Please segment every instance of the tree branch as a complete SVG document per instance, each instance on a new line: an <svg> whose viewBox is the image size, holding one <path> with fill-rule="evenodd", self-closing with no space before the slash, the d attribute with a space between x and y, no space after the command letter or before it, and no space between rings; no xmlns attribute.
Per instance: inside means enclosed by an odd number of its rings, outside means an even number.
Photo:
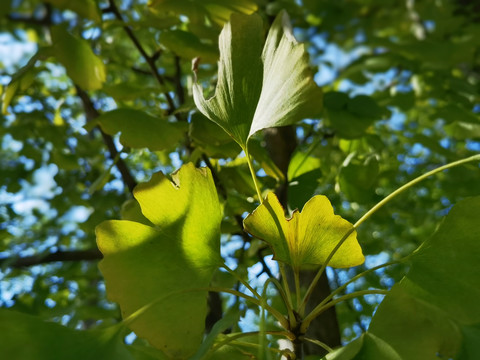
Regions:
<svg viewBox="0 0 480 360"><path fill-rule="evenodd" d="M155 62L161 54L156 52L153 56L148 55L146 51L138 39L135 35L132 30L125 22L114 0L109 0L109 7L103 11L113 13L116 18L123 24L122 26L127 35L131 40L146 62L150 68L153 75L157 81L161 86L165 86L165 80L159 72L157 66L156 68ZM163 93L165 97L168 104L169 109L169 113L174 114L176 108L176 107L170 94L166 90ZM178 121L182 120L179 114L175 114Z"/></svg>
<svg viewBox="0 0 480 360"><path fill-rule="evenodd" d="M87 121L91 121L98 117L100 114L95 108L91 100L88 95L84 90L77 86L76 87L77 93L81 100L85 110ZM116 163L117 168L121 174L124 183L128 188L131 193L137 184L130 171L122 158L119 157ZM112 137L104 132L99 128L98 128L102 135L102 137L108 149L110 158L113 160L117 157L118 153L119 153L116 147Z"/></svg>
<svg viewBox="0 0 480 360"><path fill-rule="evenodd" d="M55 262L80 261L93 261L102 259L102 254L96 247L95 249L66 251L56 251L56 252L44 255L38 255L16 258L6 258L0 259L0 267L6 266L12 268L20 268L27 267Z"/></svg>

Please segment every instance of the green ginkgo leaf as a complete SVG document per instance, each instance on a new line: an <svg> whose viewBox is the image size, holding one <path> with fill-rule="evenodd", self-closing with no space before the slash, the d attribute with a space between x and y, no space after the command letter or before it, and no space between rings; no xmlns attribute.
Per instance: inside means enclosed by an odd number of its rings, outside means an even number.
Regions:
<svg viewBox="0 0 480 360"><path fill-rule="evenodd" d="M124 330L121 324L106 328L83 331L71 329L56 323L44 321L39 317L34 316L10 310L0 309L0 332L2 336L0 343L0 353L2 359L30 360L60 360L64 359L75 360L93 359L112 360L133 360L133 359L123 342Z"/></svg>
<svg viewBox="0 0 480 360"><path fill-rule="evenodd" d="M263 23L261 17L257 14L250 15L232 14L230 21L224 27L219 38L220 56L218 82L214 96L207 100L204 97L201 85L196 82L193 87L193 93L196 106L203 114L223 128L245 150L249 138L261 129L292 124L304 118L316 116L321 110L322 92L313 79L305 46L297 42L293 35L288 16L283 10L275 19L263 47Z"/></svg>
<svg viewBox="0 0 480 360"><path fill-rule="evenodd" d="M285 219L284 210L274 193L269 193L262 204L244 220L244 229L252 235L269 243L273 249L274 259L288 264L297 270L308 266L324 264L327 258L338 243L350 230L351 233L327 265L337 268L345 268L360 265L365 261L361 248L356 239L356 234L352 224L334 213L330 201L324 196L318 195L313 197L306 203L301 212L294 211L290 219Z"/></svg>
<svg viewBox="0 0 480 360"><path fill-rule="evenodd" d="M161 173L156 173L148 183L138 185L133 193L140 206L143 214L154 226L126 220L116 221L105 221L96 228L98 246L105 258L98 265L105 278L108 298L119 304L124 318L149 305L148 309L141 314L129 320L129 326L139 336L145 338L154 346L173 358L185 359L192 355L201 343L207 310L206 291L196 291L208 286L215 270L222 263L220 255L220 234L221 208L210 171L205 168L197 169L192 164L188 164L172 175L173 184Z"/></svg>
<svg viewBox="0 0 480 360"><path fill-rule="evenodd" d="M446 358L463 359L480 359L480 309L479 305L480 291L480 269L478 265L480 257L480 227L478 226L480 218L480 196L465 199L457 203L450 211L434 235L425 241L414 253L411 259L411 268L404 278L392 288L378 308L371 322L369 331L390 344L404 359L417 360Z"/></svg>
<svg viewBox="0 0 480 360"><path fill-rule="evenodd" d="M67 74L72 80L76 84L85 90L96 90L101 88L106 79L106 73L105 66L100 58L95 55L87 41L76 37L66 31L66 29L59 25L51 28L53 47L53 54L61 64L65 67Z"/></svg>

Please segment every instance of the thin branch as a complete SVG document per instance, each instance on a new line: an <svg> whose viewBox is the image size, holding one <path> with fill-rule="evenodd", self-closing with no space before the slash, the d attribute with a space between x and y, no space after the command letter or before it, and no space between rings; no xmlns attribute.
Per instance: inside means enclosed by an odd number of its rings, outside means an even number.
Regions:
<svg viewBox="0 0 480 360"><path fill-rule="evenodd" d="M133 31L125 22L114 0L109 0L109 7L103 11L113 13L117 20L118 20L123 24L122 26L127 35L131 40L134 45L140 53L150 68L153 75L159 84L164 87L166 84L164 79L158 70L155 64L156 59L161 55L158 53L156 53L152 56L148 55L146 51L138 39L133 32ZM169 109L169 113L174 113L176 107L170 94L165 90L164 95L168 104ZM182 120L179 114L174 114L178 121Z"/></svg>
<svg viewBox="0 0 480 360"><path fill-rule="evenodd" d="M82 101L83 106L85 110L87 121L92 121L100 115L98 111L95 108L91 100L88 95L84 90L77 86L76 87L77 93ZM116 163L117 168L121 174L124 183L128 188L132 192L134 188L137 184L130 171L121 156ZM104 132L99 128L103 139L108 149L110 158L113 160L116 158L119 152L118 151L112 137Z"/></svg>
<svg viewBox="0 0 480 360"><path fill-rule="evenodd" d="M43 255L35 255L26 257L14 258L6 258L0 259L0 267L5 266L12 268L19 268L45 264L55 262L80 261L93 261L102 259L102 254L96 247L95 249L66 251L56 251L56 252Z"/></svg>
<svg viewBox="0 0 480 360"><path fill-rule="evenodd" d="M181 68L180 58L179 56L175 56L175 83L176 91L179 101L180 105L183 105L185 102L185 92L183 86L181 82L182 71Z"/></svg>

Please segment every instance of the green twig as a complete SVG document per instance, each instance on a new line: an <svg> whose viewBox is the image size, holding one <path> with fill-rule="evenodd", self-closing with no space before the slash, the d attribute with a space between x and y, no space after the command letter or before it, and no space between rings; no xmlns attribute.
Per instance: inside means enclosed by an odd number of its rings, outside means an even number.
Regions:
<svg viewBox="0 0 480 360"><path fill-rule="evenodd" d="M235 290L227 288L219 287L206 287L200 288L184 289L177 291L161 296L137 310L124 319L123 322L127 326L144 314L154 306L160 303L168 298L172 296L193 292L204 291L227 293L240 297L260 307L264 307L270 314L276 318L285 329L287 329L289 324L287 320L284 315L274 308L267 304L263 304L262 300L256 298Z"/></svg>
<svg viewBox="0 0 480 360"><path fill-rule="evenodd" d="M245 154L247 159L247 161L251 175L252 177L259 201L262 205L263 202L263 198L260 190L260 186L253 166L253 162L248 150L244 149Z"/></svg>
<svg viewBox="0 0 480 360"><path fill-rule="evenodd" d="M354 225L355 229L372 215L379 209L395 197L411 187L422 181L427 178L437 173L445 170L451 168L470 162L476 161L480 161L480 154L453 162L437 168L426 173L422 175L402 186L390 194L378 203L360 218Z"/></svg>
<svg viewBox="0 0 480 360"><path fill-rule="evenodd" d="M306 337L300 337L300 340L310 342L316 345L317 345L325 350L329 353L333 351L333 349L326 344L318 340L311 339Z"/></svg>
<svg viewBox="0 0 480 360"><path fill-rule="evenodd" d="M275 278L270 278L265 282L264 287L266 289L269 283L273 283L279 292L282 298L288 313L288 318L290 323L290 327L291 329L295 327L296 325L296 320L295 316L293 312L293 307L291 301L288 297L279 281Z"/></svg>
<svg viewBox="0 0 480 360"><path fill-rule="evenodd" d="M342 238L340 241L331 252L311 283L303 299L301 309L300 307L301 315L304 310L306 303L311 295L313 290L328 264L331 259L340 247L355 230L366 220L384 205L403 192L423 180L435 174L444 170L470 162L476 161L480 161L480 154L479 154L447 164L430 171L425 174L418 177L397 189L378 203L360 218L346 234Z"/></svg>
<svg viewBox="0 0 480 360"><path fill-rule="evenodd" d="M343 296L333 300L325 304L320 304L315 307L310 314L305 317L300 328L300 333L305 333L307 330L311 322L318 316L329 308L341 302L354 298L361 296L375 294L379 294L384 295L388 294L388 290L373 289L371 290L366 290L354 292Z"/></svg>
<svg viewBox="0 0 480 360"><path fill-rule="evenodd" d="M227 272L233 276L234 277L250 291L251 291L254 296L258 299L261 299L262 297L254 288L250 286L250 284L239 276L235 271L230 268L225 264L223 264L222 267L227 270Z"/></svg>

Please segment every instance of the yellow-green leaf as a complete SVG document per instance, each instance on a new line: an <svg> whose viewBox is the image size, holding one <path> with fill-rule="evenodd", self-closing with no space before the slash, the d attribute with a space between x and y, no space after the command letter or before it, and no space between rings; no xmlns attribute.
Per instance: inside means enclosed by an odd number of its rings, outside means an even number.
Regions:
<svg viewBox="0 0 480 360"><path fill-rule="evenodd" d="M96 90L100 88L105 81L106 77L105 67L101 59L95 55L87 42L72 35L60 26L52 27L53 52L58 61L66 68L67 75L72 79L74 83L78 85L85 90Z"/></svg>
<svg viewBox="0 0 480 360"><path fill-rule="evenodd" d="M314 265L320 265L324 264L328 256L342 238L350 231L352 232L327 265L337 268L345 268L359 265L364 262L364 257L360 246L357 241L355 231L350 223L334 213L330 201L324 196L318 195L313 197L306 203L301 212L294 211L290 219L285 219L284 210L274 193L269 193L263 203L251 214L244 221L244 227L250 234L269 243L273 250L275 259L290 265L295 269Z"/></svg>
<svg viewBox="0 0 480 360"><path fill-rule="evenodd" d="M106 288L109 299L118 303L125 318L147 305L151 305L144 313L135 317L129 326L137 335L146 339L154 346L172 358L186 359L196 351L202 340L207 310L206 291L197 290L208 286L215 270L222 263L220 255L220 234L221 208L210 171L205 168L197 169L192 164L188 164L172 175L173 184L161 173L156 173L148 183L138 185L133 193L140 206L143 214L154 226L126 220L105 221L96 228L98 246L105 258L99 264L100 269L106 280Z"/></svg>

